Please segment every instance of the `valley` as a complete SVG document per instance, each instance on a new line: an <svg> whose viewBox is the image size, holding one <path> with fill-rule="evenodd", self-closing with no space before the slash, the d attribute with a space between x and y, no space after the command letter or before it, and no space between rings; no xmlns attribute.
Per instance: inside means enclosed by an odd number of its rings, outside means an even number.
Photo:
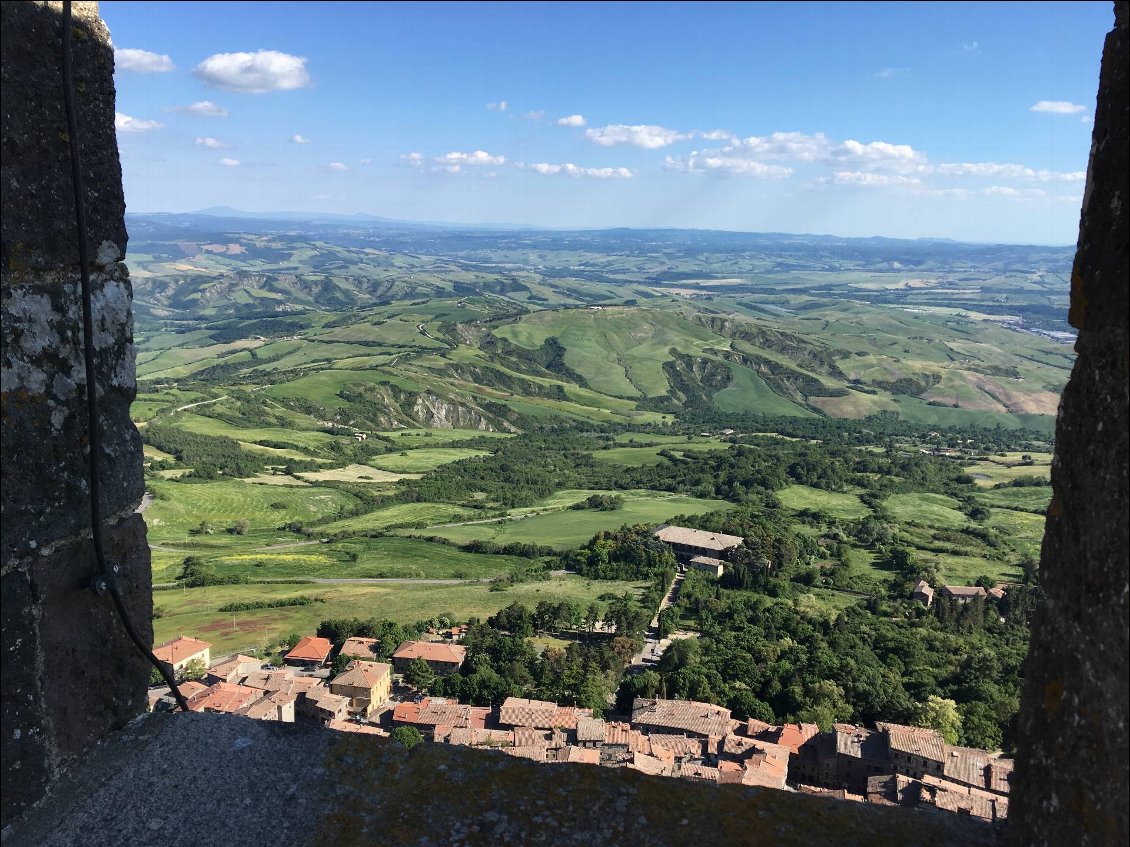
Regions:
<svg viewBox="0 0 1130 847"><path fill-rule="evenodd" d="M930 626L907 598L916 578L938 585L1033 585L1046 505L1056 405L1074 358L1057 311L1065 299L1069 250L716 233L473 233L147 215L131 222L139 393L132 412L145 444L158 642L183 632L206 636L216 649L270 655L289 634L331 619L378 617L402 625L487 618L515 605L571 601L601 617L633 604L649 618L658 572L615 563L624 539L666 522L742 535L748 559L711 588L695 573L664 619L690 631L711 632L718 609L753 601L786 605L802 618L830 622L865 602L873 615L901 607L913 627ZM777 719L809 714L799 693L796 708L774 701ZM957 683L938 679L929 689L957 697ZM1007 707L999 714L991 739L1005 731Z"/></svg>

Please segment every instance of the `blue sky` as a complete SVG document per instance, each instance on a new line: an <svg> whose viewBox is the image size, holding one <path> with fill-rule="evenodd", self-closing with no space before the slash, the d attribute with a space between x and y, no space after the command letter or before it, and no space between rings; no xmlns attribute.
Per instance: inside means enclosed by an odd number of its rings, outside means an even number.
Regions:
<svg viewBox="0 0 1130 847"><path fill-rule="evenodd" d="M502 3L146 3L105 1L100 5L117 51L118 130L128 209L133 212L182 211L224 205L255 211L358 212L409 220L575 227L671 227L1064 244L1075 242L1103 39L1112 24L1111 3Z"/></svg>

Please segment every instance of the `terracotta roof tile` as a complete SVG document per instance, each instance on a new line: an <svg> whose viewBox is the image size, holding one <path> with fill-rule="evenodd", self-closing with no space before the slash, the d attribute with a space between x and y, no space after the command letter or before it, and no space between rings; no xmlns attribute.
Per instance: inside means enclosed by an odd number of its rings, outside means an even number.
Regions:
<svg viewBox="0 0 1130 847"><path fill-rule="evenodd" d="M544 763L547 759L546 750L547 748L543 746L532 746L528 747L515 746L502 748L503 752L514 757L529 759L533 761Z"/></svg>
<svg viewBox="0 0 1130 847"><path fill-rule="evenodd" d="M600 765L600 750L593 748L583 748L576 746L566 746L557 751L556 762L580 763L596 765Z"/></svg>
<svg viewBox="0 0 1130 847"><path fill-rule="evenodd" d="M502 704L499 714L499 723L514 726L551 728L559 707L556 703L548 701L542 701L516 697L508 697Z"/></svg>
<svg viewBox="0 0 1130 847"><path fill-rule="evenodd" d="M661 776L668 776L672 775L672 766L655 757L637 752L632 754L632 761L626 766L646 774Z"/></svg>
<svg viewBox="0 0 1130 847"><path fill-rule="evenodd" d="M636 698L633 703L632 716L632 723L652 727L659 727L693 733L704 737L726 735L730 727L730 711L720 706L692 701L683 701Z"/></svg>
<svg viewBox="0 0 1130 847"><path fill-rule="evenodd" d="M517 747L528 747L537 746L548 747L552 737L552 731L523 726L513 728L514 745Z"/></svg>
<svg viewBox="0 0 1130 847"><path fill-rule="evenodd" d="M380 643L378 639L358 637L351 637L346 639L341 648L338 655L368 660L372 660L376 658L377 653Z"/></svg>
<svg viewBox="0 0 1130 847"><path fill-rule="evenodd" d="M462 664L466 655L466 648L460 645L421 641L406 641L399 646L392 659L412 660L418 658L434 662Z"/></svg>
<svg viewBox="0 0 1130 847"><path fill-rule="evenodd" d="M956 599L972 599L978 597L984 597L988 596L988 592L983 587L977 586L952 586L946 585L941 587L941 592Z"/></svg>
<svg viewBox="0 0 1130 847"><path fill-rule="evenodd" d="M693 758L700 759L704 757L706 752L706 742L700 738L691 738L680 735L675 735L652 733L648 736L653 755L657 755L656 748L664 748L671 751L677 758Z"/></svg>
<svg viewBox="0 0 1130 847"><path fill-rule="evenodd" d="M836 724L833 734L836 753L864 760L887 762L889 753L887 736L883 733L849 725Z"/></svg>
<svg viewBox="0 0 1130 847"><path fill-rule="evenodd" d="M741 784L745 770L742 765L731 761L721 761L718 766L719 774L719 782L723 784Z"/></svg>
<svg viewBox="0 0 1130 847"><path fill-rule="evenodd" d="M157 660L171 664L177 664L211 648L210 643L181 635L154 648L153 653Z"/></svg>
<svg viewBox="0 0 1130 847"><path fill-rule="evenodd" d="M719 772L718 768L689 762L686 762L681 765L680 775L686 778L696 779L716 783L719 781Z"/></svg>
<svg viewBox="0 0 1130 847"><path fill-rule="evenodd" d="M231 682L234 676L240 676L260 668L262 662L257 658L240 654L215 664L208 671L208 675L215 681L224 681Z"/></svg>
<svg viewBox="0 0 1130 847"><path fill-rule="evenodd" d="M448 744L467 746L514 746L514 734L509 731L479 728L450 728L441 736L439 727L436 727L435 740L445 740Z"/></svg>
<svg viewBox="0 0 1130 847"><path fill-rule="evenodd" d="M198 681L189 680L178 684L181 693L187 700L210 687L206 684Z"/></svg>
<svg viewBox="0 0 1130 847"><path fill-rule="evenodd" d="M745 734L750 737L756 737L763 733L778 728L773 725L757 719L749 718L744 725Z"/></svg>
<svg viewBox="0 0 1130 847"><path fill-rule="evenodd" d="M935 730L883 722L877 722L877 729L886 734L891 751L912 755L940 763L945 761L945 743L940 734Z"/></svg>
<svg viewBox="0 0 1130 847"><path fill-rule="evenodd" d="M333 648L332 642L324 638L313 636L306 636L301 638L294 648L287 653L284 659L303 661L314 661L321 663L326 660Z"/></svg>
<svg viewBox="0 0 1130 847"><path fill-rule="evenodd" d="M190 699L189 704L191 711L207 711L233 714L242 708L251 704L262 696L262 692L256 689L240 685L223 682L219 682L199 692Z"/></svg>
<svg viewBox="0 0 1130 847"><path fill-rule="evenodd" d="M629 723L615 722L606 722L605 727L605 734L604 743L608 746L624 746L631 752L650 753L650 743L644 734L632 728Z"/></svg>
<svg viewBox="0 0 1130 847"><path fill-rule="evenodd" d="M338 731L345 732L376 735L386 737L390 734L385 730L377 726L369 724L364 724L353 721L334 719L330 719L326 725L330 728Z"/></svg>
<svg viewBox="0 0 1130 847"><path fill-rule="evenodd" d="M340 674L332 680L331 686L346 686L371 689L390 676L391 668L389 664L365 661L354 661Z"/></svg>
<svg viewBox="0 0 1130 847"><path fill-rule="evenodd" d="M599 742L603 743L605 741L606 729L606 721L589 716L583 716L577 719L577 741Z"/></svg>
<svg viewBox="0 0 1130 847"><path fill-rule="evenodd" d="M810 739L820 733L820 729L817 724L795 723L775 727L762 733L762 737L769 741L787 747L792 753L798 753L801 747Z"/></svg>
<svg viewBox="0 0 1130 847"><path fill-rule="evenodd" d="M742 537L689 528L674 526L665 526L655 531L654 536L666 543L683 545L720 552L740 545L745 541Z"/></svg>

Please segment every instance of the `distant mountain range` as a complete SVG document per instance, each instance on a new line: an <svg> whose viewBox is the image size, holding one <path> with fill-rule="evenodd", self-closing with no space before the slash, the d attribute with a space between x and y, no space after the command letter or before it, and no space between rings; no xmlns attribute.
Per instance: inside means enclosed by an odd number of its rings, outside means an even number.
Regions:
<svg viewBox="0 0 1130 847"><path fill-rule="evenodd" d="M294 211L249 211L226 206L214 206L188 212L144 213L127 215L132 218L181 223L214 224L219 220L261 221L332 225L349 225L418 230L434 229L469 232L480 231L497 231L549 233L598 233L616 236L712 237L745 236L755 240L788 241L848 245L952 245L1017 247L1030 245L1000 245L990 242L964 242L945 237L893 238L883 236L853 237L811 233L758 232L700 229L642 228L559 228L502 222L470 224L438 221L414 221L382 217L363 213L348 214ZM1055 250L1074 249L1074 245L1051 246L1045 245L1031 245L1036 249Z"/></svg>

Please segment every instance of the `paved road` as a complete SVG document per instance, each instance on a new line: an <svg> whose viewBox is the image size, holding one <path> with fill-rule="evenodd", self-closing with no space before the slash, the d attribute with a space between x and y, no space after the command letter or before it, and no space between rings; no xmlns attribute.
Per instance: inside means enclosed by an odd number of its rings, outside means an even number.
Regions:
<svg viewBox="0 0 1130 847"><path fill-rule="evenodd" d="M648 668L652 664L660 659L663 653L671 643L673 638L660 638L658 632L658 625L659 613L671 606L677 599L685 574L681 571L676 574L660 606L659 611L652 620L641 651L633 657L625 672L627 674L637 673ZM673 637L690 637L689 633L674 633Z"/></svg>

